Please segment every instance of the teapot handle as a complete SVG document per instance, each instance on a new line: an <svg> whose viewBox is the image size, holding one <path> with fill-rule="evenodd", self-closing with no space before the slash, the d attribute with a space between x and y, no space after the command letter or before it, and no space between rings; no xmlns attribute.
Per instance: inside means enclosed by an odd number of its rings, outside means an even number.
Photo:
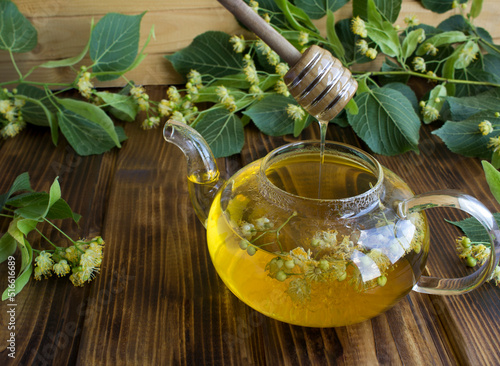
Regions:
<svg viewBox="0 0 500 366"><path fill-rule="evenodd" d="M429 208L438 207L448 207L460 209L468 213L477 219L483 226L486 230L490 239L491 246L490 255L484 264L473 273L465 277L448 279L425 276L421 276L420 280L414 285L413 290L417 292L442 295L450 295L463 294L476 288L486 281L490 279L498 262L498 256L500 256L500 231L496 222L492 214L483 204L473 197L458 191L450 190L444 190L420 194L399 203L398 212L402 218L411 213L422 211Z"/></svg>

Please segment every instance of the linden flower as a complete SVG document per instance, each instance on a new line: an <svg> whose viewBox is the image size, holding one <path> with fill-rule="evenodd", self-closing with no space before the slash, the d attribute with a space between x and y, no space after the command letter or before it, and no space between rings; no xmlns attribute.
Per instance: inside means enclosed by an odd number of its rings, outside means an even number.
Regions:
<svg viewBox="0 0 500 366"><path fill-rule="evenodd" d="M129 93L136 99L141 98L144 93L145 93L145 89L141 86L134 86L130 89Z"/></svg>
<svg viewBox="0 0 500 366"><path fill-rule="evenodd" d="M190 83L198 88L200 88L202 85L202 77L200 73L196 70L192 69L186 76L189 83Z"/></svg>
<svg viewBox="0 0 500 366"><path fill-rule="evenodd" d="M367 41L363 39L361 39L356 42L356 46L357 46L360 53L362 54L366 54L366 51L367 53L369 47Z"/></svg>
<svg viewBox="0 0 500 366"><path fill-rule="evenodd" d="M286 110L288 116L291 117L293 121L296 121L301 120L305 117L305 112L303 108L298 105L292 104L288 104Z"/></svg>
<svg viewBox="0 0 500 366"><path fill-rule="evenodd" d="M262 231L271 229L274 225L273 224L269 219L265 217L261 217L255 221L255 228L256 226L257 230Z"/></svg>
<svg viewBox="0 0 500 366"><path fill-rule="evenodd" d="M277 74L281 76L282 78L289 70L289 66L285 63L278 63L275 68Z"/></svg>
<svg viewBox="0 0 500 366"><path fill-rule="evenodd" d="M153 116L148 118L147 118L142 122L141 127L146 130L154 128L158 126L160 122L160 118L158 117Z"/></svg>
<svg viewBox="0 0 500 366"><path fill-rule="evenodd" d="M253 98L259 99L259 100L263 98L263 92L258 85L252 85L249 89L249 93L252 94Z"/></svg>
<svg viewBox="0 0 500 366"><path fill-rule="evenodd" d="M481 133L481 134L485 136L489 134L493 131L493 127L490 121L486 120L485 120L480 123L479 124L478 126Z"/></svg>
<svg viewBox="0 0 500 366"><path fill-rule="evenodd" d="M290 95L290 94L286 85L283 80L277 80L279 81L275 84L274 89L277 92L275 93L281 94L287 97Z"/></svg>
<svg viewBox="0 0 500 366"><path fill-rule="evenodd" d="M10 122L6 125L4 126L0 132L3 138L11 138L15 136L26 126L25 122L21 119L17 119L17 120Z"/></svg>
<svg viewBox="0 0 500 366"><path fill-rule="evenodd" d="M69 261L76 264L78 263L79 259L80 252L78 250L75 246L72 246L65 249L64 257Z"/></svg>
<svg viewBox="0 0 500 366"><path fill-rule="evenodd" d="M55 274L59 277L60 277L64 276L70 272L70 267L65 259L61 259L59 262L53 265L53 270Z"/></svg>
<svg viewBox="0 0 500 366"><path fill-rule="evenodd" d="M310 299L311 288L309 284L306 280L301 278L298 278L291 281L287 290L287 294L290 296L293 301L297 301L301 302Z"/></svg>
<svg viewBox="0 0 500 366"><path fill-rule="evenodd" d="M358 16L356 16L356 17L352 19L351 28L353 33L358 35L362 37L362 38L366 38L367 36L367 32L365 22Z"/></svg>
<svg viewBox="0 0 500 366"><path fill-rule="evenodd" d="M218 86L216 89L216 93L219 98L220 102L231 112L235 111L237 107L233 96L229 95L228 90L223 86Z"/></svg>
<svg viewBox="0 0 500 366"><path fill-rule="evenodd" d="M10 100L6 99L2 100L0 100L0 113L4 114L13 107L13 106Z"/></svg>
<svg viewBox="0 0 500 366"><path fill-rule="evenodd" d="M246 79L250 84L255 85L259 83L259 79L257 71L255 66L253 62L247 62L247 64L244 68L243 70L245 74Z"/></svg>
<svg viewBox="0 0 500 366"><path fill-rule="evenodd" d="M439 115L439 111L434 107L427 105L423 108L423 116L430 121L434 121L438 119Z"/></svg>
<svg viewBox="0 0 500 366"><path fill-rule="evenodd" d="M477 244L479 245L474 245L472 250L473 256L480 264L483 264L488 258L491 252L490 248L489 248L482 244Z"/></svg>
<svg viewBox="0 0 500 366"><path fill-rule="evenodd" d="M167 99L162 99L158 105L158 112L160 115L161 116L169 116L172 111L172 107L170 101L165 100Z"/></svg>
<svg viewBox="0 0 500 366"><path fill-rule="evenodd" d="M90 99L91 95L92 97L93 84L90 80L91 75L90 72L84 72L77 82L77 87L79 91L86 99Z"/></svg>
<svg viewBox="0 0 500 366"><path fill-rule="evenodd" d="M262 16L264 20L268 23L272 22L271 21L271 18L269 14L270 13L266 13Z"/></svg>
<svg viewBox="0 0 500 366"><path fill-rule="evenodd" d="M255 227L254 225L246 222L242 222L242 223L240 226L240 228L242 236L248 239L252 237L255 233L256 232Z"/></svg>
<svg viewBox="0 0 500 366"><path fill-rule="evenodd" d="M377 53L376 49L372 48L368 48L368 49L365 54L365 56L366 56L371 59L373 60L374 59L377 57Z"/></svg>
<svg viewBox="0 0 500 366"><path fill-rule="evenodd" d="M300 32L299 35L298 41L299 45L303 46L309 42L309 34L305 32Z"/></svg>
<svg viewBox="0 0 500 366"><path fill-rule="evenodd" d="M414 70L417 71L424 72L426 71L426 67L425 60L421 57L415 57L412 62L414 66Z"/></svg>
<svg viewBox="0 0 500 366"><path fill-rule="evenodd" d="M181 96L180 94L175 86L170 86L167 90L167 95L170 101L174 102L175 103L179 102L181 98Z"/></svg>
<svg viewBox="0 0 500 366"><path fill-rule="evenodd" d="M462 49L460 52L459 56L459 60L462 60L464 67L466 67L473 61L477 58L477 52L473 44L470 44Z"/></svg>
<svg viewBox="0 0 500 366"><path fill-rule="evenodd" d="M232 43L234 52L238 53L242 53L245 49L245 41L243 35L240 36L234 35L230 37L230 43Z"/></svg>
<svg viewBox="0 0 500 366"><path fill-rule="evenodd" d="M438 47L437 49L432 43L425 43L423 47L424 50L427 55L429 55L436 56L438 51Z"/></svg>
<svg viewBox="0 0 500 366"><path fill-rule="evenodd" d="M404 18L404 22L406 23L408 27L415 26L419 25L420 23L419 19L414 15L410 15L412 16L407 16Z"/></svg>
<svg viewBox="0 0 500 366"><path fill-rule="evenodd" d="M495 150L500 147L500 136L496 136L498 137L494 137L490 138L489 142L488 147L493 147Z"/></svg>
<svg viewBox="0 0 500 366"><path fill-rule="evenodd" d="M51 275L52 270L54 262L52 258L52 254L48 252L44 251L41 251L39 255L35 258L36 265L35 272L35 276L34 276L36 280L40 280L42 276L47 277Z"/></svg>
<svg viewBox="0 0 500 366"><path fill-rule="evenodd" d="M259 5L259 3L257 1L251 0L249 4L249 5L255 13L258 13Z"/></svg>
<svg viewBox="0 0 500 366"><path fill-rule="evenodd" d="M496 266L496 267L492 276L490 279L490 280L494 280L497 286L499 286L500 284L500 266Z"/></svg>
<svg viewBox="0 0 500 366"><path fill-rule="evenodd" d="M279 64L281 60L280 59L279 55L274 51L270 50L272 51L267 54L267 60L269 64L275 66Z"/></svg>

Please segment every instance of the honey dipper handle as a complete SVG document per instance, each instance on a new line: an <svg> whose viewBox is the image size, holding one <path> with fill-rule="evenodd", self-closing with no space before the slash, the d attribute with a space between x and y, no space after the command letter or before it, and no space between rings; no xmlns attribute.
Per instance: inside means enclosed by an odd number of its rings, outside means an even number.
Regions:
<svg viewBox="0 0 500 366"><path fill-rule="evenodd" d="M278 32L262 18L257 14L242 0L218 0L225 8L233 14L236 18L253 32L275 51L281 58L291 66L295 65L301 57L301 53L292 45Z"/></svg>

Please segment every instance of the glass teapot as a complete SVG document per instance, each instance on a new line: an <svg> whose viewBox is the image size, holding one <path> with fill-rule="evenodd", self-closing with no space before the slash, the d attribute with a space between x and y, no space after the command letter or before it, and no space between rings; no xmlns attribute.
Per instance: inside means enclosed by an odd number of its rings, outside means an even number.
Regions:
<svg viewBox="0 0 500 366"><path fill-rule="evenodd" d="M170 120L165 125L163 138L181 148L188 161L188 177L189 193L197 215L207 229L208 248L215 268L225 284L237 297L254 309L270 317L296 325L316 327L336 327L360 322L384 312L412 290L432 294L460 294L474 289L490 278L497 263L495 248L498 244L498 227L490 211L475 198L459 192L450 190L414 195L406 183L368 154L352 146L335 142L326 142L323 150L319 141L304 141L287 144L272 151L265 157L247 165L227 180L221 179L213 156L205 141L195 130L185 124ZM464 278L448 279L422 276L429 249L429 230L424 210L439 206L459 208L477 218L488 232L491 243L489 258L477 271Z"/></svg>

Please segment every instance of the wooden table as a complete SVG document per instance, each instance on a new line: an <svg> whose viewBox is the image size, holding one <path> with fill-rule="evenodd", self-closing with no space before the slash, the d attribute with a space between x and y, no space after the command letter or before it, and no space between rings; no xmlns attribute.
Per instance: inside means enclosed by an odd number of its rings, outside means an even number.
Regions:
<svg viewBox="0 0 500 366"><path fill-rule="evenodd" d="M0 364L33 365L283 365L399 365L500 365L500 288L488 283L470 294L453 297L441 297L411 293L389 311L371 320L356 325L332 329L305 328L276 321L259 314L238 300L223 284L213 268L205 242L205 230L195 216L188 197L183 154L176 148L164 142L160 129L147 132L134 123L124 125L129 140L122 147L100 156L78 157L64 141L54 148L48 129L31 127L14 139L0 142L0 192L4 192L18 174L28 171L36 190L47 190L55 177L59 175L63 195L75 211L83 215L80 226L62 221L62 227L74 238L102 235L106 242L104 258L100 274L92 283L77 289L65 278L52 278L35 283L33 279L17 297L16 330L16 358L13 363L7 356L6 305L0 303ZM419 155L409 153L396 157L377 156L381 163L401 176L417 193L446 188L458 189L477 197L493 211L499 211L499 206L489 192L479 160L461 157L449 152L441 141L430 133L434 127L423 126ZM459 261L454 252L454 240L460 233L455 227L444 222L444 218L456 220L458 213L451 210L436 209L429 211L432 247L427 270L434 276L462 276L472 271ZM243 154L218 161L222 169L234 170L260 157L292 138L270 138L248 127ZM366 148L349 129L330 125L328 138ZM302 134L301 139L318 138L318 129L313 125ZM149 88L151 98L158 100L164 95L165 87ZM55 231L46 226L43 231L54 240L64 240ZM6 265L2 263L0 274L1 289L6 287ZM40 241L33 236L32 245L39 249ZM8 226L3 221L0 231L4 233Z"/></svg>

